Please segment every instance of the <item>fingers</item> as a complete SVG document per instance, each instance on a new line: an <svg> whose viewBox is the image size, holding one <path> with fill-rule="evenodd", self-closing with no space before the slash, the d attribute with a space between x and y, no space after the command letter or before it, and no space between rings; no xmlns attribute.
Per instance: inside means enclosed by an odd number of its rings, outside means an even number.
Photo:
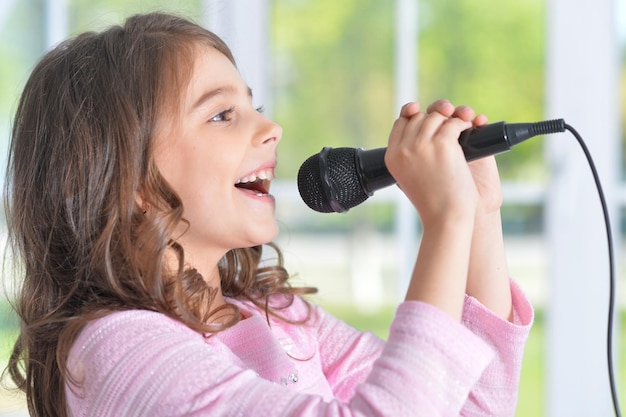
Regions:
<svg viewBox="0 0 626 417"><path fill-rule="evenodd" d="M401 141L403 136L410 121L424 114L419 112L419 106L415 103L410 103L402 107L400 116L393 124L389 138L389 146L393 146Z"/></svg>
<svg viewBox="0 0 626 417"><path fill-rule="evenodd" d="M473 125L476 126L482 126L487 124L488 122L488 118L484 114L480 114L476 116L473 122Z"/></svg>
<svg viewBox="0 0 626 417"><path fill-rule="evenodd" d="M454 117L459 118L465 121L472 121L473 126L481 126L487 124L487 117L482 114L476 114L473 108L465 105L455 107L451 102L445 99L434 101L427 109L427 113L437 112L447 117Z"/></svg>
<svg viewBox="0 0 626 417"><path fill-rule="evenodd" d="M431 113L423 113L411 119L405 130L405 137L409 140L416 139L419 141L427 141L435 138L444 124L450 120L449 118L444 116L437 112Z"/></svg>
<svg viewBox="0 0 626 417"><path fill-rule="evenodd" d="M466 121L470 121L474 118L475 114L475 112L471 107L463 105L456 107L452 116L457 117L461 119Z"/></svg>
<svg viewBox="0 0 626 417"><path fill-rule="evenodd" d="M468 121L472 121L472 125L476 127L481 126L487 124L487 117L483 114L475 115L475 111L471 107L467 106L457 106L452 116L453 117L457 117L463 120Z"/></svg>
<svg viewBox="0 0 626 417"><path fill-rule="evenodd" d="M454 116L450 117L445 116L438 112L431 113L420 113L409 120L404 129L403 138L410 141L417 138L417 142L435 140L449 140L456 144L461 131L471 126L470 122Z"/></svg>
<svg viewBox="0 0 626 417"><path fill-rule="evenodd" d="M455 111L454 105L449 101L445 99L440 99L431 104L427 109L427 113L432 113L436 112L446 117L452 117Z"/></svg>
<svg viewBox="0 0 626 417"><path fill-rule="evenodd" d="M487 124L487 118L482 114L476 115L474 109L465 105L455 107L449 100L443 99L436 101L428 106L425 113L420 111L420 105L414 102L410 102L404 105L400 111L400 116L394 124L390 137L390 144L401 142L403 138L415 137L419 132L420 136L433 137L444 123L449 119L456 119L465 122L465 128L473 126L481 126ZM471 121L471 125L466 123Z"/></svg>
<svg viewBox="0 0 626 417"><path fill-rule="evenodd" d="M400 113L400 117L410 118L416 114L420 111L420 105L417 103L413 102L409 102L402 107Z"/></svg>

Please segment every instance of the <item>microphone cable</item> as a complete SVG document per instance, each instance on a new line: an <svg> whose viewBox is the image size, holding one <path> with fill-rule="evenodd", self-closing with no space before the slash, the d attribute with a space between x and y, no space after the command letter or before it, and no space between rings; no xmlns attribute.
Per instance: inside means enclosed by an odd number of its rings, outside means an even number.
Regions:
<svg viewBox="0 0 626 417"><path fill-rule="evenodd" d="M584 153L592 173L599 197L602 209L606 231L609 265L609 277L610 283L607 334L607 354L609 381L611 392L613 406L616 417L621 417L621 415L614 371L613 354L613 335L615 300L615 286L616 282L615 273L615 265L613 241L608 207L598 173L593 159L589 150L581 136L572 126L565 124L565 129L569 131L576 138Z"/></svg>

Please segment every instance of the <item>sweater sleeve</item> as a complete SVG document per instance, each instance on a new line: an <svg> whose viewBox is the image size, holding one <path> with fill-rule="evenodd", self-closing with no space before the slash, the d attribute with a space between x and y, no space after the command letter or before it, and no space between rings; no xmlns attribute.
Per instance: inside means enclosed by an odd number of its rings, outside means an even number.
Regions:
<svg viewBox="0 0 626 417"><path fill-rule="evenodd" d="M513 416L516 409L520 375L525 344L528 337L534 318L534 310L520 288L515 282L511 280L511 291L513 306L513 318L511 322L502 319L490 311L475 298L467 296L462 321L465 326L484 341L494 351L496 355L472 390L468 400L463 409L462 416Z"/></svg>
<svg viewBox="0 0 626 417"><path fill-rule="evenodd" d="M513 303L513 322L505 321L488 310L476 298L466 297L462 322L464 326L478 338L493 352L493 358L486 367L479 380L472 386L467 400L460 414L468 416L511 416L515 414L523 352L533 320L533 309L523 293L515 282L511 280L511 287ZM384 342L369 333L361 333L324 312L317 312L323 319L323 323L320 327L320 349L324 371L337 398L346 400L352 397L356 388L370 373L374 362L384 347ZM408 305L399 309L400 322L404 332L410 333L418 331L412 326L431 326L431 329L421 329L425 334L443 332L447 329L454 335L458 330L456 325L447 322L446 318L427 306ZM432 317L421 324L415 321L414 315L418 316L429 313ZM428 353L422 352L425 362L437 356L437 352ZM454 344L453 340L443 351L449 350L450 360L454 360L454 350L450 351ZM465 361L472 361L471 356L464 351L457 355ZM446 363L441 363L439 369L443 370L448 368ZM404 318L405 310L408 318Z"/></svg>

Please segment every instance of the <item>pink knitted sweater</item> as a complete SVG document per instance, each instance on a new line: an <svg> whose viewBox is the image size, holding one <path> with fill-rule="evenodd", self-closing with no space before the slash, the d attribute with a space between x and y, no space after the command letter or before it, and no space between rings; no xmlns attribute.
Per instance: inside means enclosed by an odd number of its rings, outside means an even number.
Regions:
<svg viewBox="0 0 626 417"><path fill-rule="evenodd" d="M293 325L271 318L269 325L263 313L247 304L233 301L240 306L245 318L234 327L211 337L204 337L176 321L154 312L137 310L114 313L88 324L74 344L67 363L76 383L66 385L67 400L72 416L150 416L226 416L283 417L416 416L514 416L523 349L533 318L532 308L518 287L511 284L515 312L513 323L500 319L471 297L466 298L462 323L457 323L436 308L420 302L404 302L398 307L386 343L370 333L360 333L316 307L308 325ZM306 314L305 303L298 298L286 314L297 319Z"/></svg>

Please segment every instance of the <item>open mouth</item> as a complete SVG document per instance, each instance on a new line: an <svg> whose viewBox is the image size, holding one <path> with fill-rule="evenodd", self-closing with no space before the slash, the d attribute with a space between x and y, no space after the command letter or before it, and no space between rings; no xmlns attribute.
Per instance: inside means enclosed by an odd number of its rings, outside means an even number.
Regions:
<svg viewBox="0 0 626 417"><path fill-rule="evenodd" d="M264 169L251 174L238 180L235 184L235 187L253 192L258 196L268 195L270 187L271 180L274 179L274 174L273 169Z"/></svg>

